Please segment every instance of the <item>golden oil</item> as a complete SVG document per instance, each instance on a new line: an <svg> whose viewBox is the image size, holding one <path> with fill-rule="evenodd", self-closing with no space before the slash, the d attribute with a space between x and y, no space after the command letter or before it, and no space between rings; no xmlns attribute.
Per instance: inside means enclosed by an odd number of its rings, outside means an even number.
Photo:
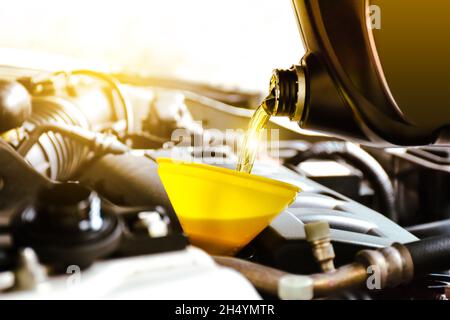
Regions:
<svg viewBox="0 0 450 320"><path fill-rule="evenodd" d="M240 150L236 170L242 172L251 173L258 151L259 146L263 130L264 130L270 118L270 116L266 111L264 107L265 100L256 110L251 119Z"/></svg>
<svg viewBox="0 0 450 320"><path fill-rule="evenodd" d="M249 233L249 230L262 231L270 222L273 218L274 214L270 214L247 218L239 216L226 219L190 218L183 218L181 221L185 232L189 235L189 239L192 244L201 248L213 255L235 255L242 247L253 239L255 235L254 233Z"/></svg>

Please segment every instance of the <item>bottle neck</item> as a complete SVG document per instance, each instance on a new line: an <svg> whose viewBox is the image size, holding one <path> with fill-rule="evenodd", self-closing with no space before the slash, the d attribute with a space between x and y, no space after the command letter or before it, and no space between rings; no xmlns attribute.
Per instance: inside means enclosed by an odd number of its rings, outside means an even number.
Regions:
<svg viewBox="0 0 450 320"><path fill-rule="evenodd" d="M269 94L263 101L263 106L267 113L273 116L288 116L291 120L300 121L304 110L306 91L305 73L303 67L298 65L294 65L289 69L274 69L270 83Z"/></svg>

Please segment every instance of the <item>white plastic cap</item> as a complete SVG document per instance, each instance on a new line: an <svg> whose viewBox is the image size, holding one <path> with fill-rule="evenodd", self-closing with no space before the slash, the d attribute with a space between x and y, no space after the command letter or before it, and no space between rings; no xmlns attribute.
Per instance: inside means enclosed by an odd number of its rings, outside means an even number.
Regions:
<svg viewBox="0 0 450 320"><path fill-rule="evenodd" d="M313 288L313 280L310 276L292 275L287 275L280 278L278 286L278 295L280 299L285 300L310 300L314 297Z"/></svg>
<svg viewBox="0 0 450 320"><path fill-rule="evenodd" d="M162 237L167 236L168 232L168 227L166 223L161 217L159 213L155 211L143 211L138 214L138 216L147 227L150 236L155 238L158 237Z"/></svg>
<svg viewBox="0 0 450 320"><path fill-rule="evenodd" d="M168 227L166 223L164 221L160 220L156 222L154 222L149 226L148 231L150 236L154 238L163 237L167 236L168 234Z"/></svg>

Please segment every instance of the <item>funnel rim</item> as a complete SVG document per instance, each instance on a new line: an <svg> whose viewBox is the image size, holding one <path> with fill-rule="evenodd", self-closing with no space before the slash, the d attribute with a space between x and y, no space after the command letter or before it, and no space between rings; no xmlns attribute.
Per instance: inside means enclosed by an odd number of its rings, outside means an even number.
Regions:
<svg viewBox="0 0 450 320"><path fill-rule="evenodd" d="M169 158L161 157L156 159L158 164L166 163L175 164L181 164L201 169L207 171L213 171L231 176L235 176L246 179L253 180L257 180L264 183L268 183L272 185L276 185L279 187L288 189L297 193L300 192L300 188L292 184L277 180L257 175L254 175L244 172L237 171L211 165L189 161L175 159Z"/></svg>

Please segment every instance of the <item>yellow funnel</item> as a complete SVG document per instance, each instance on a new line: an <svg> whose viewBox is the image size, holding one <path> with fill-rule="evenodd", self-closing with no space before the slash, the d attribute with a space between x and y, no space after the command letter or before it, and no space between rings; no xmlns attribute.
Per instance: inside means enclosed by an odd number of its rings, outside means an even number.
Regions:
<svg viewBox="0 0 450 320"><path fill-rule="evenodd" d="M202 248L211 254L232 255L248 243L269 224L272 219L283 210L294 200L299 188L290 184L258 176L232 170L198 163L190 163L160 157L157 161L159 165L158 172L160 177L182 226L192 244Z"/></svg>

